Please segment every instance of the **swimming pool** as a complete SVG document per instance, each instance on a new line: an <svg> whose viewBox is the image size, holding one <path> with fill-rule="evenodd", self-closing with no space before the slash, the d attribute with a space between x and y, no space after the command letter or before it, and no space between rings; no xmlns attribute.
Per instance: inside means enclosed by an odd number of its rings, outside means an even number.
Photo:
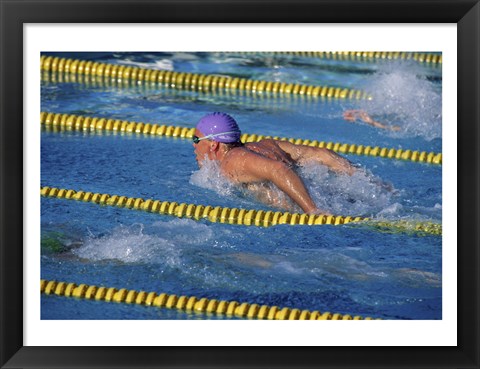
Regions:
<svg viewBox="0 0 480 369"><path fill-rule="evenodd" d="M266 227L226 224L206 218L181 217L49 196L41 196L41 279L48 281L62 281L91 286L100 286L254 304L386 319L442 319L442 235L368 224L322 225L283 224ZM307 56L259 53L48 53L44 55L155 69L314 85L323 85L366 91L373 99L325 98L291 94L250 93L246 91L194 91L109 78L42 72L41 111L134 122L165 124L192 128L205 113L224 110L235 117L243 132L274 136L426 152L441 153L441 98L442 80L441 65L401 59L323 58ZM278 211L258 202L221 179L215 166L206 166L199 170L195 161L191 141L185 138L106 130L64 129L43 124L41 136L41 186L170 202L209 205L213 207ZM366 217L396 225L400 220L414 225L420 222L442 224L442 165L366 155L344 154L348 159L365 169L351 177L333 175L321 166L308 166L300 170L316 203L336 215ZM67 298L53 294L41 294L41 319L238 319L235 315L196 313L187 309L155 308L137 304L121 304L85 299ZM364 124L347 123L341 115L352 108L366 110L386 123L401 126L400 132L383 131ZM374 183L378 178L394 187L392 192Z"/></svg>

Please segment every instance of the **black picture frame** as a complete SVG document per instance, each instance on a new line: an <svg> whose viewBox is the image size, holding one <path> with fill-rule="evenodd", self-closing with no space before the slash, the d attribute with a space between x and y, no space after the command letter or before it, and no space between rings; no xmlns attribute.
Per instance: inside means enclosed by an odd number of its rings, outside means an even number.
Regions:
<svg viewBox="0 0 480 369"><path fill-rule="evenodd" d="M0 0L1 25L0 126L1 151L0 182L0 284L1 322L0 366L7 368L255 368L479 368L479 269L479 170L479 130L480 6L477 0L356 0L298 1L264 0L253 2L234 0L137 0L119 1ZM23 24L28 23L163 23L456 23L458 32L458 224L458 346L451 347L269 347L267 342L265 347L23 347L23 234L28 231L23 228L23 181L28 180L28 174L23 172Z"/></svg>

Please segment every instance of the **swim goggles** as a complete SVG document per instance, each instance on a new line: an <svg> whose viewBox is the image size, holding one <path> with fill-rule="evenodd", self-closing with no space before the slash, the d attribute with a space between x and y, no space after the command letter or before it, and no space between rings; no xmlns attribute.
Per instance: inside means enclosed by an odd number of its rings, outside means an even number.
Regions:
<svg viewBox="0 0 480 369"><path fill-rule="evenodd" d="M240 133L237 131L232 131L228 132L224 132L215 134L211 134L200 138L200 137L194 135L192 138L192 140L194 144L198 144L201 140L210 139L210 138L225 135L235 133Z"/></svg>

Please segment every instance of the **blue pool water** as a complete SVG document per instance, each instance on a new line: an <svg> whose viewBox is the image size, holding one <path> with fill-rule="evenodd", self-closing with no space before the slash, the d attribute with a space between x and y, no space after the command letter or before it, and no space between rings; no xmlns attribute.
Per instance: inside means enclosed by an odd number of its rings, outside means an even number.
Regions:
<svg viewBox="0 0 480 369"><path fill-rule="evenodd" d="M433 235L380 231L373 227L355 225L333 226L281 225L265 228L213 223L68 200L41 197L41 278L94 285L298 308L388 319L442 319L442 237ZM384 61L370 62L320 59L285 55L201 53L46 53L62 57L196 73L208 73L285 82L339 86L365 90L372 94L372 101L318 99L295 96L278 97L235 93L202 93L68 76L42 74L41 111L193 127L204 114L213 111L226 111L235 117L244 132L250 133L436 152L442 152L441 111L442 76L440 67L426 66L413 61ZM55 132L43 129L41 135L41 185L62 188L153 199L227 207L276 210L259 203L219 178L215 166L197 167L191 142L180 138L156 137L138 134L96 133L69 131ZM321 166L308 166L300 170L317 205L335 214L371 217L376 219L442 222L442 166L347 154L348 159L364 168L352 177L333 175ZM190 313L180 311L41 295L41 319L234 319L227 317ZM344 121L341 113L350 108L367 110L384 123L401 126L401 132L386 132L361 123L353 124ZM375 184L379 179L394 187L393 192Z"/></svg>

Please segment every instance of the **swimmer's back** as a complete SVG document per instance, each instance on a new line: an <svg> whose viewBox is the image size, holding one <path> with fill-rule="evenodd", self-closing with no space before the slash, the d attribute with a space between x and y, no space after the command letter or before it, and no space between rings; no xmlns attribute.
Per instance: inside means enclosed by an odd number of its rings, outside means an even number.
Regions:
<svg viewBox="0 0 480 369"><path fill-rule="evenodd" d="M280 148L275 140L271 139L264 139L258 142L253 142L247 143L243 146L248 150L273 160L280 161L293 167L294 163L290 155Z"/></svg>

